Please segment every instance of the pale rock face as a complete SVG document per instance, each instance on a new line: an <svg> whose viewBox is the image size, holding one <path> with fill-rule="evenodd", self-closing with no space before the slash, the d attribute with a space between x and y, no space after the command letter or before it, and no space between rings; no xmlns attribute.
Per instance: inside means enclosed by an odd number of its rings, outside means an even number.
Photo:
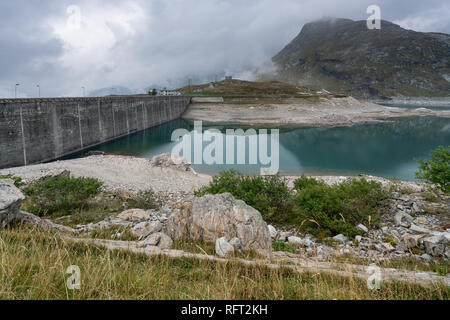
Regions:
<svg viewBox="0 0 450 320"><path fill-rule="evenodd" d="M243 251L254 251L263 255L271 255L272 249L272 243L269 228L262 218L261 214L255 209L245 204L243 201L237 200L230 194L223 194L219 195L207 195L203 197L194 199L192 207L171 216L168 221L165 227L165 232L175 240L183 238L190 240L201 240L205 242L214 243L220 238L225 237L228 239L238 238L241 243Z"/></svg>
<svg viewBox="0 0 450 320"><path fill-rule="evenodd" d="M272 239L276 239L276 238L278 234L277 230L276 229L276 228L271 225L268 226L270 235Z"/></svg>
<svg viewBox="0 0 450 320"><path fill-rule="evenodd" d="M398 211L400 212L397 212L394 218L396 225L405 227L409 228L411 224L414 220L410 215L402 211Z"/></svg>
<svg viewBox="0 0 450 320"><path fill-rule="evenodd" d="M231 244L227 241L226 237L221 237L223 238L217 239L216 244L216 253L219 257L228 259L231 258L234 252L234 248L232 244Z"/></svg>
<svg viewBox="0 0 450 320"><path fill-rule="evenodd" d="M21 191L15 186L13 180L0 180L0 226L4 224L8 224L15 220L20 214L19 210L25 198Z"/></svg>
<svg viewBox="0 0 450 320"><path fill-rule="evenodd" d="M150 220L152 216L145 211L141 209L131 209L123 212L117 216L117 218L126 221L137 221Z"/></svg>
<svg viewBox="0 0 450 320"><path fill-rule="evenodd" d="M138 224L132 228L131 232L132 234L140 239L143 239L154 233L160 232L162 230L163 226L162 222L157 221L154 221L150 222L143 222Z"/></svg>
<svg viewBox="0 0 450 320"><path fill-rule="evenodd" d="M139 243L139 247L140 247L144 248L149 246L153 247L156 246L163 250L172 248L173 243L172 239L167 235L163 233L159 232L151 235L147 238Z"/></svg>

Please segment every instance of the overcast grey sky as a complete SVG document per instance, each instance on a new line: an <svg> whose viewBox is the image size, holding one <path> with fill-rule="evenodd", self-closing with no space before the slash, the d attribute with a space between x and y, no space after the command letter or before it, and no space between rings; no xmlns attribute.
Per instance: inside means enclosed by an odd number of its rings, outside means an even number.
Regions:
<svg viewBox="0 0 450 320"><path fill-rule="evenodd" d="M0 0L0 97L14 97L14 85L20 82L19 93L20 97L33 97L37 95L37 83L41 86L42 96L78 96L82 94L82 85L89 91L103 87L122 86L139 90L154 84L176 87L186 83L188 78L206 81L213 80L215 74L228 74L243 78L249 78L252 70L270 59L298 34L305 23L324 17L367 19L366 8L374 4L381 7L383 19L395 22L406 28L418 31L432 31L450 33L450 1L446 0L288 0L73 0ZM81 19L77 19L78 15L73 5L80 8Z"/></svg>

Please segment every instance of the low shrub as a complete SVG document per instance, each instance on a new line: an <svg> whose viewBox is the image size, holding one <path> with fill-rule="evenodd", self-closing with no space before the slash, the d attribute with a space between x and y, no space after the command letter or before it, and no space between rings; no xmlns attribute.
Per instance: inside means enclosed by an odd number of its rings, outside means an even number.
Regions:
<svg viewBox="0 0 450 320"><path fill-rule="evenodd" d="M368 181L364 179L354 179L350 181L330 186L321 181L303 176L294 182L295 196L291 193L285 179L278 176L244 176L234 171L228 171L216 176L209 185L197 191L195 195L230 193L236 198L244 201L261 212L264 220L272 224L297 228L323 238L336 235L341 233L350 238L362 233L355 228L359 224L373 227L378 225L380 214L380 210L383 206L384 202L389 196L389 191L385 191L380 183Z"/></svg>
<svg viewBox="0 0 450 320"><path fill-rule="evenodd" d="M290 244L282 241L274 241L272 245L274 251L276 252L276 251L292 253L296 253L297 251L295 245Z"/></svg>
<svg viewBox="0 0 450 320"><path fill-rule="evenodd" d="M422 160L418 160L419 164L419 169L416 173L416 177L436 185L441 190L446 193L450 193L450 146L446 148L442 146L432 152L430 156L431 159L427 161Z"/></svg>
<svg viewBox="0 0 450 320"><path fill-rule="evenodd" d="M272 176L245 176L233 170L223 172L219 175L214 177L212 182L207 186L195 192L196 196L202 196L206 194L214 194L231 193L237 199L242 200L259 211L265 220L274 223L278 222L280 223L286 220L286 216L292 211L292 201L289 188L286 181L278 175Z"/></svg>
<svg viewBox="0 0 450 320"><path fill-rule="evenodd" d="M128 201L128 207L130 208L134 208L146 210L155 209L158 207L158 201L154 192L152 189L146 189L148 190L143 190L139 191L136 197L129 200Z"/></svg>
<svg viewBox="0 0 450 320"><path fill-rule="evenodd" d="M62 176L43 179L33 183L24 188L24 192L27 197L24 205L24 209L29 212L39 216L57 215L68 215L81 210L89 205L89 200L100 193L102 188L103 183L96 179L90 178L72 178Z"/></svg>
<svg viewBox="0 0 450 320"><path fill-rule="evenodd" d="M292 223L301 226L302 230L309 232L316 235L323 232L329 236L339 234L343 234L350 238L362 233L355 228L359 224L377 226L380 218L379 209L383 206L383 202L389 198L389 192L383 189L381 183L373 181L368 181L364 179L353 179L340 184L328 185L322 182L303 176L294 182L294 186L298 193L294 198L295 206L292 217Z"/></svg>

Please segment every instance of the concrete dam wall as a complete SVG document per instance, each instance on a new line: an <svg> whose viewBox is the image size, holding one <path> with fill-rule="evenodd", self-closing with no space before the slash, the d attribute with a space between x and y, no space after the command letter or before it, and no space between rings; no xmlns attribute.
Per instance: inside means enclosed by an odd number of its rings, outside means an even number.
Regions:
<svg viewBox="0 0 450 320"><path fill-rule="evenodd" d="M149 97L115 97L81 98L25 99L0 100L0 168L5 168L32 164L54 160L66 155L112 140L171 121L180 117L187 107L190 101L190 97L181 96L167 97Z"/></svg>

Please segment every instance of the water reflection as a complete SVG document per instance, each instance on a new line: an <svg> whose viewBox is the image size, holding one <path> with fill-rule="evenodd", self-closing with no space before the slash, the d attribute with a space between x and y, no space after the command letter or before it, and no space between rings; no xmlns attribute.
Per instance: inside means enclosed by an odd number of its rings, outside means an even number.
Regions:
<svg viewBox="0 0 450 320"><path fill-rule="evenodd" d="M417 166L415 158L423 158L440 145L450 146L450 119L433 117L415 117L396 120L392 123L357 125L350 127L322 128L292 128L282 129L280 133L280 173L285 174L316 173L321 174L357 174L361 173L387 177L394 177L412 180ZM171 122L94 148L108 153L130 155L149 158L158 154L171 151L174 145L171 141L172 132L177 129L184 128L193 131L193 123L182 120L176 120ZM209 173L215 173L232 168L247 173L259 173L260 167L256 165L215 165L211 166L203 165L195 165L197 170ZM226 126L215 127L225 133ZM70 157L79 157L86 153L86 151ZM228 128L237 129L236 125ZM204 127L205 130L212 127Z"/></svg>

